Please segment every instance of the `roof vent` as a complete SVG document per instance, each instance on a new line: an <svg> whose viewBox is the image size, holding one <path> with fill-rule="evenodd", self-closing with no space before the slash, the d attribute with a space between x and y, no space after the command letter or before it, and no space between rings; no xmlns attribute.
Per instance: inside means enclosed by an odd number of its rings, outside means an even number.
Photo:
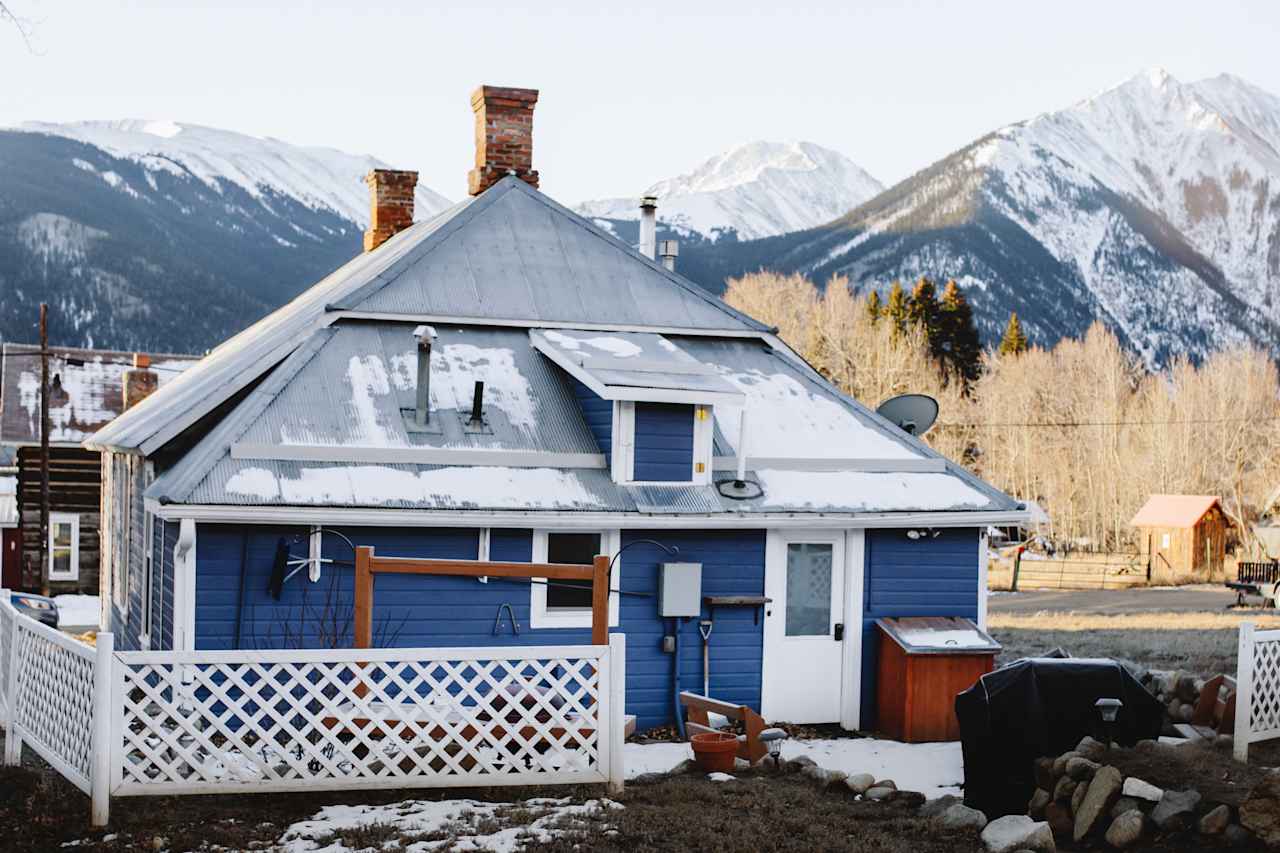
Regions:
<svg viewBox="0 0 1280 853"><path fill-rule="evenodd" d="M654 259L656 251L656 220L657 200L656 196L643 196L640 201L639 250L641 254L650 259Z"/></svg>
<svg viewBox="0 0 1280 853"><path fill-rule="evenodd" d="M661 259L663 266L670 271L674 271L676 261L679 251L679 245L678 241L672 240L663 240L658 243L658 254Z"/></svg>
<svg viewBox="0 0 1280 853"><path fill-rule="evenodd" d="M419 427L424 427L429 423L430 377L430 363L432 346L437 334L433 327L428 325L421 325L416 327L413 334L417 342L417 384L414 422Z"/></svg>
<svg viewBox="0 0 1280 853"><path fill-rule="evenodd" d="M722 496L735 500L749 500L763 496L763 490L759 483L746 479L747 456L746 449L746 413L745 406L741 413L738 441L737 462L737 469L735 478L718 481L716 485L719 492Z"/></svg>

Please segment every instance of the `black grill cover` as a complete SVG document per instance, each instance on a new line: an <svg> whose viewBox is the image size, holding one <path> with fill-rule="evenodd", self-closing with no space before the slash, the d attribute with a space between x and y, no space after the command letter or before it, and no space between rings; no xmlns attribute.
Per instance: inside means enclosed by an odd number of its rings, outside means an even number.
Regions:
<svg viewBox="0 0 1280 853"><path fill-rule="evenodd" d="M961 731L965 784L965 804L983 811L990 819L1009 814L1024 814L1034 788L1034 760L1039 757L1059 755L1073 748L1087 734L1103 740L1105 734L1094 702L1103 697L1119 698L1124 704L1110 734L1114 742L1130 747L1139 740L1157 738L1162 728L1165 709L1131 674L1115 661L1099 659L1022 659L982 677L974 686L956 696L955 707Z"/></svg>

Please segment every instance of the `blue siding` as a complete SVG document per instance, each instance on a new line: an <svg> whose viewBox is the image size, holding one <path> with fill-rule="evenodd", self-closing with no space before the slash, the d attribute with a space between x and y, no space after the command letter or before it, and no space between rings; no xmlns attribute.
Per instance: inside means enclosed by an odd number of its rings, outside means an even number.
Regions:
<svg viewBox="0 0 1280 853"><path fill-rule="evenodd" d="M861 700L861 727L869 730L874 726L879 633L874 624L875 618L911 616L957 616L977 620L979 587L978 556L979 539L977 529L944 529L937 538L910 540L904 530L867 530L865 541L862 695Z"/></svg>
<svg viewBox="0 0 1280 853"><path fill-rule="evenodd" d="M602 453L606 456L607 465L611 465L613 418L613 403L598 396L582 383L570 377L574 393L582 410L585 421Z"/></svg>
<svg viewBox="0 0 1280 853"><path fill-rule="evenodd" d="M635 406L635 421L634 480L639 481L672 481L687 482L691 480L694 450L694 409L693 405L637 402Z"/></svg>
<svg viewBox="0 0 1280 853"><path fill-rule="evenodd" d="M174 555L179 533L180 525L176 522L165 522L157 519L154 523L160 532L162 553L158 557L157 564L160 568L162 585L160 619L162 627L158 639L153 638L153 647L160 649L173 649L175 620L174 595L175 573Z"/></svg>
<svg viewBox="0 0 1280 853"><path fill-rule="evenodd" d="M196 643L199 650L233 648L242 554L247 556L240 647L350 646L351 567L326 565L321 582L312 586L299 576L288 583L281 601L273 601L266 589L278 538L297 539L294 552L305 553L305 528L216 525L201 525L197 539ZM530 629L529 622L530 593L527 582L513 580L400 576L388 575L376 579L374 624L377 645L406 647L576 644L589 642L589 629ZM671 629L658 618L655 597L623 595L620 603L621 628L627 635L627 713L637 714L640 727L658 726L671 718L671 657L660 650L661 637ZM764 532L656 532L624 534L623 544L649 538L680 548L679 559L704 563L704 594L761 594L764 588ZM719 609L711 642L711 691L718 697L759 707L762 627L754 622L751 609ZM477 531L418 528L342 528L356 543L374 545L379 553L421 557L475 558L478 544ZM656 593L659 561L671 559L653 545L636 544L621 557L623 590ZM680 673L682 689L702 690L701 638L689 619L680 627ZM489 553L493 560L529 561L532 554L532 535L528 530L493 530ZM334 643L333 631L315 630L331 589L345 634ZM501 604L510 604L521 629L515 636L505 614L500 634L493 635L495 618ZM349 549L335 537L327 537L324 555L337 559L351 559Z"/></svg>

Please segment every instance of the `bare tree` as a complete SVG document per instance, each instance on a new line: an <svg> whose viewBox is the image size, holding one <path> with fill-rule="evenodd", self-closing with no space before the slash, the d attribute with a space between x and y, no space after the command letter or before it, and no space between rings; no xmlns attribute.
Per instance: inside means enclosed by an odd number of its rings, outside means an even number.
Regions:
<svg viewBox="0 0 1280 853"><path fill-rule="evenodd" d="M34 32L34 25L32 21L14 12L11 6L0 0L0 23L11 24L18 32L29 50L32 50L31 38Z"/></svg>

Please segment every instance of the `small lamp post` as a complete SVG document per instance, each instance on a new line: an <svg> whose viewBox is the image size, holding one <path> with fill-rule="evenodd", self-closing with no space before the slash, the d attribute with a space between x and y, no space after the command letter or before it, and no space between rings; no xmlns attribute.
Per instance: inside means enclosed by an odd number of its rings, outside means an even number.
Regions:
<svg viewBox="0 0 1280 853"><path fill-rule="evenodd" d="M775 761L775 770L780 769L780 755L783 741L789 736L783 728L772 727L764 730L759 734L759 740L767 747L769 756Z"/></svg>
<svg viewBox="0 0 1280 853"><path fill-rule="evenodd" d="M1106 739L1106 748L1110 749L1112 738L1112 728L1123 705L1120 699L1104 697L1098 699L1095 703L1095 707L1098 711L1102 721Z"/></svg>

